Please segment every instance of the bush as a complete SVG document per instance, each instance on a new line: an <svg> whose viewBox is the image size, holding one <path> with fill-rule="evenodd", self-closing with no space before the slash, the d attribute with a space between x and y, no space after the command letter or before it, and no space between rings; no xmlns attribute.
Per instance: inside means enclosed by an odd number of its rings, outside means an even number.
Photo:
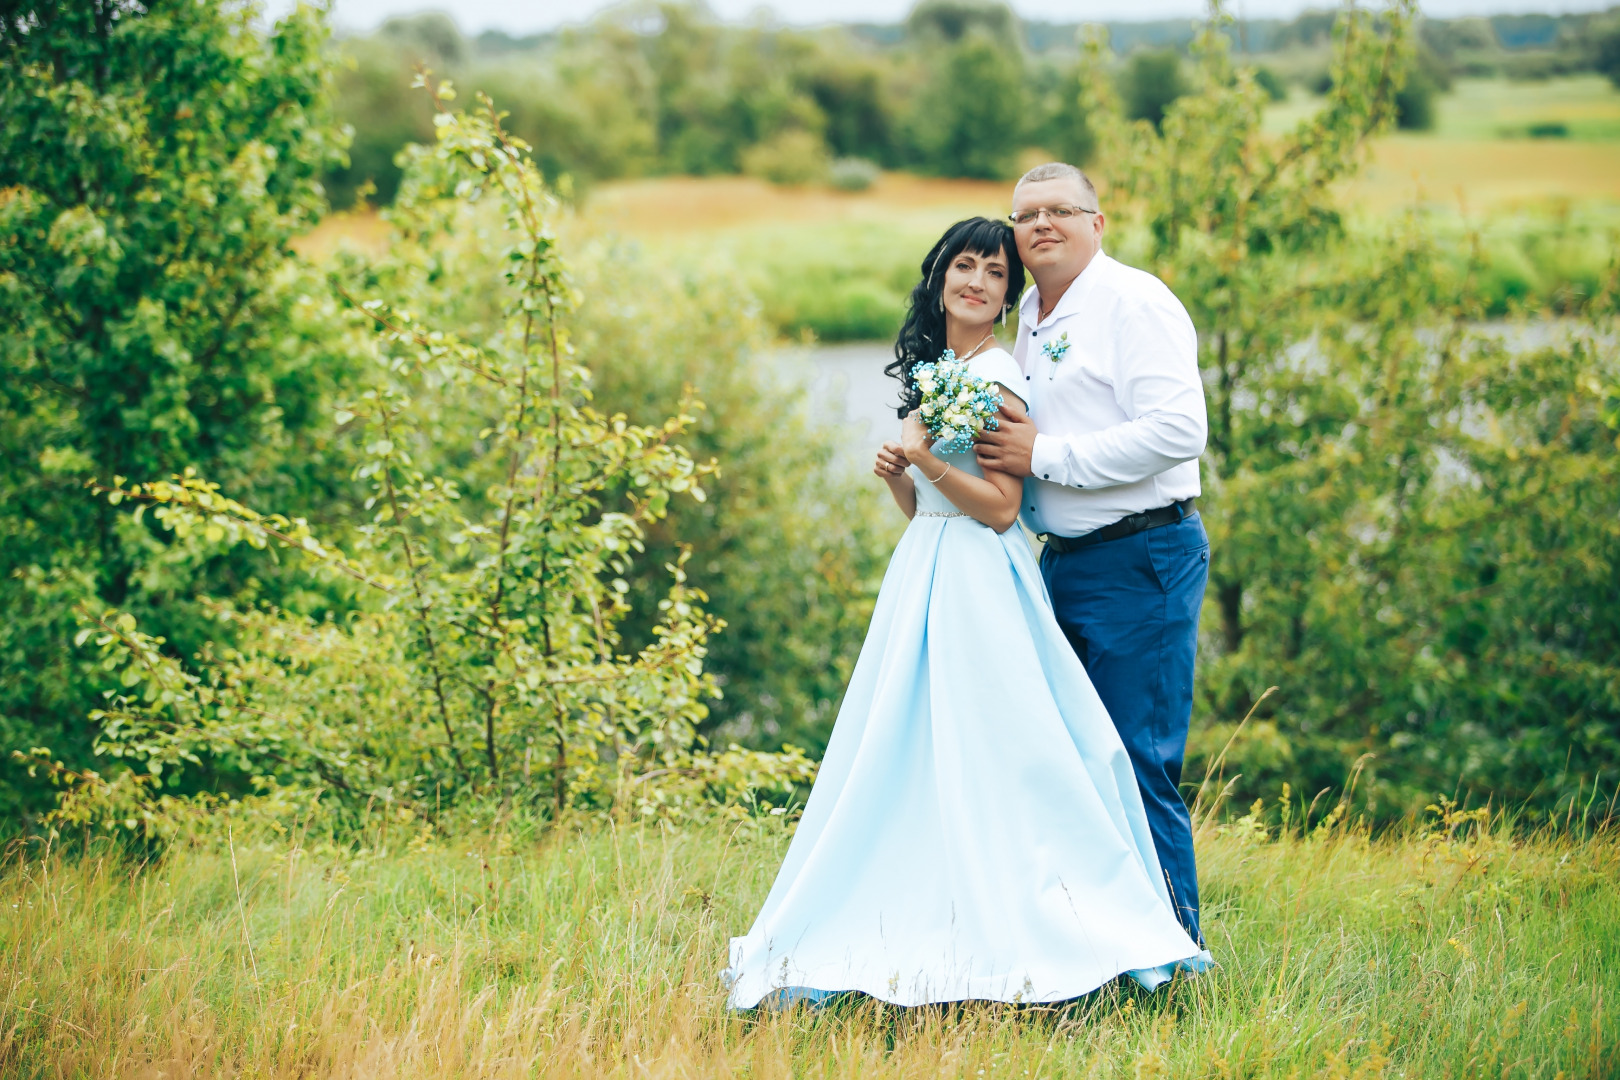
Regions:
<svg viewBox="0 0 1620 1080"><path fill-rule="evenodd" d="M83 721L109 677L72 646L74 606L115 604L138 615L180 652L200 648L212 624L193 597L213 590L327 611L342 602L264 562L224 552L178 554L143 524L75 496L85 480L160 476L197 464L248 497L292 501L314 517L338 512L329 495L353 462L325 423L331 394L357 365L334 332L332 306L318 279L285 255L289 241L310 229L324 209L319 177L341 159L343 136L331 112L326 29L315 7L303 4L267 32L252 7L176 0L105 6L32 0L0 17L0 284L0 572L0 751L49 744L72 768L89 764L93 728ZM0 769L0 814L13 821L44 805L45 790L25 776Z"/></svg>
<svg viewBox="0 0 1620 1080"><path fill-rule="evenodd" d="M902 321L907 300L917 274L916 252L926 251L938 234L931 224L862 222L803 226L781 226L753 231L738 242L731 254L752 275L749 282L761 302L763 316L778 333L793 338L808 332L825 341L892 339Z"/></svg>
<svg viewBox="0 0 1620 1080"><path fill-rule="evenodd" d="M825 178L830 170L826 146L820 137L808 131L793 130L781 133L768 141L748 148L742 153L742 169L745 174L761 178L780 185L798 185L814 183Z"/></svg>
<svg viewBox="0 0 1620 1080"><path fill-rule="evenodd" d="M627 579L640 614L625 621L627 639L646 640L667 581L661 567L679 555L677 541L691 545L695 555L685 565L690 583L708 596L707 610L727 625L709 641L706 667L725 691L698 727L711 737L768 749L789 743L820 751L864 635L894 531L894 516L878 501L865 473L852 474L837 453L843 440L813 421L805 385L782 372L767 329L737 275L725 266L672 267L602 243L579 265L579 281L591 298L571 321L571 336L583 353L599 358L594 390L601 408L638 415L664 415L679 407L687 387L696 387L705 404L685 442L695 457L717 460L719 473L705 480L705 502L673 502L667 522L649 531L647 558ZM837 291L813 266L808 292ZM769 245L788 266L796 254L778 242ZM858 305L842 305L835 315L846 320L859 315ZM856 336L871 337L870 326L860 326Z"/></svg>
<svg viewBox="0 0 1620 1080"><path fill-rule="evenodd" d="M1266 93L1269 99L1274 102L1280 102L1286 100L1288 96L1288 89L1281 77L1269 67L1262 65L1254 69L1254 80Z"/></svg>
<svg viewBox="0 0 1620 1080"><path fill-rule="evenodd" d="M673 416L648 428L592 405L589 369L569 344L566 317L579 299L553 233L557 205L517 146L502 132L488 99L477 113L439 112L436 147L411 153L395 212L402 231L383 264L339 271L336 286L375 362L334 418L363 449L354 498L370 512L343 551L300 518L255 512L188 470L171 480L97 487L112 505L131 504L183 555L238 543L277 550L357 590L359 613L342 623L214 603L215 618L237 630L233 647L209 645L184 664L125 612L84 607L79 645L92 641L122 688L92 712L109 775L65 770L42 751L28 759L67 787L53 821L65 825L109 824L149 836L164 834L175 809L243 797L271 814L306 811L323 788L330 803L350 813L379 798L423 812L471 795L545 806L661 816L773 787L783 798L814 772L802 754L709 754L696 734L719 690L704 663L709 638L721 628L686 575L691 549L672 536L659 590L648 598L630 587L649 537L683 498L702 504L715 463L694 459L682 445L702 408L685 392ZM499 212L502 273L482 278L487 317L456 335L431 326L413 304L441 289L457 235L484 229ZM219 785L220 775L244 778L254 794ZM176 799L186 782L204 785L200 799ZM639 614L638 639L624 629Z"/></svg>
<svg viewBox="0 0 1620 1080"><path fill-rule="evenodd" d="M879 168L871 162L860 158L840 158L833 162L829 170L829 182L835 189L851 192L865 191L875 183L880 174Z"/></svg>
<svg viewBox="0 0 1620 1080"><path fill-rule="evenodd" d="M1435 122L1435 88L1421 74L1414 74L1395 96L1396 124L1402 130L1424 131L1433 129Z"/></svg>
<svg viewBox="0 0 1620 1080"><path fill-rule="evenodd" d="M1451 85L1450 73L1441 59L1427 47L1420 47L1412 64L1408 70L1405 83L1395 96L1396 125L1403 130L1432 130L1436 119L1435 99Z"/></svg>

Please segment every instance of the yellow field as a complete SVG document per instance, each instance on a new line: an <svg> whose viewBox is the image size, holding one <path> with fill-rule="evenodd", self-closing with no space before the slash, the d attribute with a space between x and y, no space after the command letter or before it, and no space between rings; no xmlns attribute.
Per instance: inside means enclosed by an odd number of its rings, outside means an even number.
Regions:
<svg viewBox="0 0 1620 1080"><path fill-rule="evenodd" d="M1006 213L1011 186L1002 182L933 179L887 172L867 191L850 193L815 187L778 187L750 177L673 177L627 181L603 185L587 200L582 217L586 223L634 236L656 236L762 225L791 224L799 225L900 219L921 213L931 217Z"/></svg>
<svg viewBox="0 0 1620 1080"><path fill-rule="evenodd" d="M1383 137L1374 146L1369 165L1347 190L1356 206L1377 212L1392 209L1419 201L1475 211L1548 201L1620 201L1620 142L1580 142L1560 140L1496 139L1467 140L1402 134Z"/></svg>
<svg viewBox="0 0 1620 1080"><path fill-rule="evenodd" d="M1006 211L1011 185L1001 182L925 178L902 173L885 173L867 191L848 193L820 187L779 187L757 179L739 176L696 177L676 176L614 182L594 187L580 209L580 222L592 231L604 231L644 240L678 240L685 235L749 229L753 227L839 225L875 222L906 224L922 219L929 223L978 214L996 216ZM375 212L333 214L294 246L304 255L319 258L343 242L376 252L387 240L387 225Z"/></svg>

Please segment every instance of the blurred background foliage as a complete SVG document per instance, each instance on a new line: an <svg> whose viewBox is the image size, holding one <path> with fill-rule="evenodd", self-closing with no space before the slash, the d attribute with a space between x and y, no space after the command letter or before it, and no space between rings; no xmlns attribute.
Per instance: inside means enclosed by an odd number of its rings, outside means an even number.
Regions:
<svg viewBox="0 0 1620 1080"><path fill-rule="evenodd" d="M693 547L684 573L726 628L708 639L704 667L724 695L691 714L699 734L756 750L823 746L900 523L841 456L845 436L822 423L803 372L781 358L784 339L884 340L896 327L921 254L950 220L1004 206L1006 178L1029 161L1055 156L1093 165L1110 212L1110 249L1169 280L1198 322L1213 413L1204 510L1216 543L1189 776L1217 763L1240 795L1341 786L1361 761L1361 805L1387 818L1459 787L1549 812L1568 809L1620 775L1620 493L1612 203L1564 197L1504 203L1483 216L1439 208L1389 177L1421 139L1486 139L1498 159L1612 144L1617 15L1431 20L1308 13L1295 20L1124 24L1090 29L1022 22L1000 5L926 0L899 26L722 25L693 5L627 7L551 35L466 37L440 14L391 21L372 34L335 40L307 7L266 32L236 7L161 1L86 9L36 1L0 22L0 313L15 330L0 340L0 747L24 754L0 767L0 812L25 829L53 804L52 769L109 768L91 712L124 687L122 670L75 642L83 611L116 606L188 671L237 645L256 656L283 618L320 628L365 626L374 613L352 590L261 552L186 543L82 492L84 481L155 480L193 466L244 503L304 516L323 538L349 546L369 522L355 474L376 451L339 417L372 360L332 283L366 281L468 341L498 335L503 249L478 213L445 215L424 245L419 217L392 213L411 144L434 142L432 104L407 88L418 65L494 97L566 208L552 220L584 302L560 320L588 368L595 406L647 424L679 412L688 384L703 403L682 444L720 472L647 529L648 556L626 572L625 649L648 645L680 541ZM420 388L437 435L414 448L418 467L484 492L482 419ZM207 760L164 779L168 796L234 797L249 789L251 767ZM322 719L338 746L374 711L350 705ZM393 651L355 658L355 671L388 668L406 639L382 634ZM310 711L346 685L340 678L289 698ZM409 275L388 268L403 238L421 249ZM529 763L519 776L544 789L547 765Z"/></svg>
<svg viewBox="0 0 1620 1080"><path fill-rule="evenodd" d="M1084 62L1078 25L1021 21L1008 7L988 0L923 0L899 26L856 25L806 29L782 26L763 18L744 26L719 23L699 5L666 2L621 5L581 25L519 38L495 30L464 38L450 17L438 12L391 19L373 33L342 38L336 111L356 134L349 162L326 177L334 207L348 207L368 183L385 204L398 184L394 152L427 136L427 107L397 90L410 71L424 64L502 102L513 131L533 144L548 176L570 176L579 190L606 179L673 173L752 173L786 184L824 179L826 162L847 157L939 176L1005 178L1018 169L1020 152L1034 146L1055 158L1089 164L1095 143L1074 103ZM1400 95L1397 124L1418 131L1434 127L1436 101L1460 77L1538 80L1590 71L1620 79L1620 13L1422 19ZM1110 47L1092 57L1118 82L1126 115L1158 124L1168 103L1186 90L1187 53L1197 31L1189 19L1104 25ZM1270 95L1326 93L1334 13L1309 11L1292 20L1235 19L1228 30Z"/></svg>

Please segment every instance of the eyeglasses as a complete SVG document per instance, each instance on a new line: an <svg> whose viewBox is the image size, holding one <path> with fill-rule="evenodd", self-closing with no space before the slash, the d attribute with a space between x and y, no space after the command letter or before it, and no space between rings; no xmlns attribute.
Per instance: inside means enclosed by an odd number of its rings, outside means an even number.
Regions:
<svg viewBox="0 0 1620 1080"><path fill-rule="evenodd" d="M1016 211L1006 216L1015 225L1025 225L1035 223L1043 212L1052 220L1066 220L1080 214L1095 214L1099 211L1072 205L1060 205L1049 207L1041 207Z"/></svg>

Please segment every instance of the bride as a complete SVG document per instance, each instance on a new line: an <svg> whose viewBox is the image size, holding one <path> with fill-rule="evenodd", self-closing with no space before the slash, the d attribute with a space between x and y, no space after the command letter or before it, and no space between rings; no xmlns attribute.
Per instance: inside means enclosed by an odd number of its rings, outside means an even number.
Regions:
<svg viewBox="0 0 1620 1080"><path fill-rule="evenodd" d="M915 412L921 397L911 372L949 348L980 378L999 384L1007 412L1022 415L1024 373L993 337L994 324L1022 292L1024 275L1008 225L978 217L953 225L927 255L888 373L900 379L902 442L884 444L874 468L910 521L887 570L868 632L811 795L775 882L749 934L730 942L730 1006L744 1009L856 990L900 1006L977 999L1050 1003L1083 995L1124 974L1153 989L1181 966L1199 970L1211 961L1174 917L1130 760L1084 669L1058 626L1032 552L1017 525L1023 481L979 466L975 452L935 453Z"/></svg>

